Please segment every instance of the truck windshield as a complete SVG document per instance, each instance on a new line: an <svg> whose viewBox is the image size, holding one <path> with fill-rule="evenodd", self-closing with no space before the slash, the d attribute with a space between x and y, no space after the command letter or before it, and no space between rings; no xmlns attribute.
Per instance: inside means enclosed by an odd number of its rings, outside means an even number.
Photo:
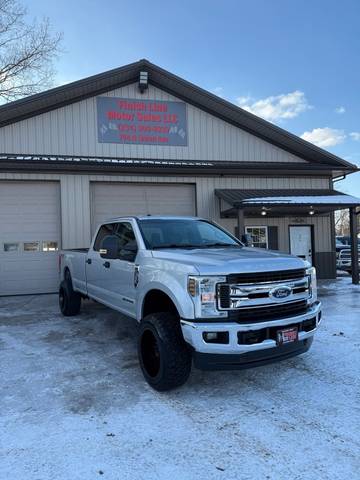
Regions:
<svg viewBox="0 0 360 480"><path fill-rule="evenodd" d="M241 247L243 244L220 228L206 221L202 220L170 219L144 219L139 221L139 225L146 245L148 249L175 248L202 248Z"/></svg>

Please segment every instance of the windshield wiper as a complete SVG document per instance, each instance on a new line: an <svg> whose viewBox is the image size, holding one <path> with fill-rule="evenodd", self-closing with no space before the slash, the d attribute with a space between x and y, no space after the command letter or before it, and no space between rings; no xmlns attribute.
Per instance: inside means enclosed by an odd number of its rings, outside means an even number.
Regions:
<svg viewBox="0 0 360 480"><path fill-rule="evenodd" d="M222 247L241 247L241 245L239 244L232 244L228 243L216 242L217 243L212 243L204 244L203 243L202 248Z"/></svg>
<svg viewBox="0 0 360 480"><path fill-rule="evenodd" d="M185 244L163 244L165 245L160 245L152 246L151 248L152 250L159 249L178 248L199 248L203 247L201 245Z"/></svg>

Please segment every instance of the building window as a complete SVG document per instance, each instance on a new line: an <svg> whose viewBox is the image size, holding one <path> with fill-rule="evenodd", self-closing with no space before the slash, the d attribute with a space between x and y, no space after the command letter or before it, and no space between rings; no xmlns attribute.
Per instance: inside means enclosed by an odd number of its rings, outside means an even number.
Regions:
<svg viewBox="0 0 360 480"><path fill-rule="evenodd" d="M42 251L47 252L59 251L58 250L58 242L52 241L43 241L42 244Z"/></svg>
<svg viewBox="0 0 360 480"><path fill-rule="evenodd" d="M24 242L23 249L24 247L24 252L36 252L40 251L40 242Z"/></svg>
<svg viewBox="0 0 360 480"><path fill-rule="evenodd" d="M12 252L19 251L19 243L15 242L4 243L3 248L5 252Z"/></svg>
<svg viewBox="0 0 360 480"><path fill-rule="evenodd" d="M246 226L245 229L246 233L250 235L252 239L253 245L254 247L259 248L263 248L267 249L268 247L268 228L265 226Z"/></svg>

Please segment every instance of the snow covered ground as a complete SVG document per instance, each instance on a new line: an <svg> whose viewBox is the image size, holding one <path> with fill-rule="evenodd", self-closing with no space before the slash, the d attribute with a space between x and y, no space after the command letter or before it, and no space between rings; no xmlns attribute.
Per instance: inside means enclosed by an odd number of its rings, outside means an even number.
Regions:
<svg viewBox="0 0 360 480"><path fill-rule="evenodd" d="M349 276L331 282L321 282L321 294L324 310L324 319L312 348L307 354L280 363L245 371L231 372L193 372L187 385L172 393L158 394L145 384L137 362L135 345L136 327L132 321L96 304L87 301L81 317L67 319L59 316L55 295L0 298L0 479L20 480L90 480L100 478L116 480L189 479L272 479L276 480L319 479L358 479L360 467L360 287L351 285Z"/></svg>

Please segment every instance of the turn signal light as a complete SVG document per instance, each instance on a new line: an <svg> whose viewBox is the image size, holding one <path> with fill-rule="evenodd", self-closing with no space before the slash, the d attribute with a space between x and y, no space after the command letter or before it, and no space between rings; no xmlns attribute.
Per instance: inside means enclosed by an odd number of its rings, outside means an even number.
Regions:
<svg viewBox="0 0 360 480"><path fill-rule="evenodd" d="M188 280L188 291L191 296L195 297L196 295L196 281L195 279L190 277Z"/></svg>

